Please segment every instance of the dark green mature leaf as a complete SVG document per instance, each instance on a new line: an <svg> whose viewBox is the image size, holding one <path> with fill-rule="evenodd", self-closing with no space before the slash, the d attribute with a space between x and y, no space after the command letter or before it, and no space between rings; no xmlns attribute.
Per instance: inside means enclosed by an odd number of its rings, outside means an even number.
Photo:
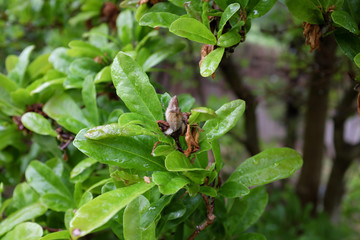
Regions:
<svg viewBox="0 0 360 240"><path fill-rule="evenodd" d="M245 233L243 234L242 234L238 237L234 239L236 240L266 240L265 236L259 233Z"/></svg>
<svg viewBox="0 0 360 240"><path fill-rule="evenodd" d="M189 180L181 176L168 172L154 172L152 176L154 183L159 186L159 190L162 194L167 195L174 194L186 185L190 183Z"/></svg>
<svg viewBox="0 0 360 240"><path fill-rule="evenodd" d="M154 183L147 183L143 182L126 187L117 189L103 194L88 202L77 210L73 218L70 223L70 232L73 239L77 239L88 234L93 230L103 225L128 204L137 197L150 189L155 186Z"/></svg>
<svg viewBox="0 0 360 240"><path fill-rule="evenodd" d="M172 153L168 154L165 160L165 165L167 170L170 171L193 171L204 170L206 169L195 167L190 163L190 159L186 158L184 154L178 151L173 151Z"/></svg>
<svg viewBox="0 0 360 240"><path fill-rule="evenodd" d="M141 26L158 27L162 27L169 28L172 23L180 17L178 15L166 12L151 12L143 15L140 20L139 23Z"/></svg>
<svg viewBox="0 0 360 240"><path fill-rule="evenodd" d="M217 43L218 46L224 47L224 48L233 46L239 43L241 39L240 33L239 35L237 28L233 30L229 31L226 33L220 36Z"/></svg>
<svg viewBox="0 0 360 240"><path fill-rule="evenodd" d="M150 83L147 75L135 61L129 56L123 52L119 52L114 61L111 70L113 82L117 90L117 94L123 101L129 110L133 112L141 114L146 116L155 121L158 120L163 119L163 115L161 105L154 88Z"/></svg>
<svg viewBox="0 0 360 240"><path fill-rule="evenodd" d="M70 235L68 231L67 230L63 230L65 231L62 231L50 233L39 239L40 240L59 240L66 239L66 240L70 239Z"/></svg>
<svg viewBox="0 0 360 240"><path fill-rule="evenodd" d="M96 99L96 90L94 82L92 76L87 76L84 81L83 84L82 91L82 95L83 101L87 110L89 114L89 118L93 124L94 125L98 125L99 123L99 117L97 104Z"/></svg>
<svg viewBox="0 0 360 240"><path fill-rule="evenodd" d="M172 199L174 195L164 195L158 200L152 203L147 209L147 210L142 213L141 220L141 226L143 229L147 229L156 219L160 214L165 207L169 204Z"/></svg>
<svg viewBox="0 0 360 240"><path fill-rule="evenodd" d="M49 57L49 62L52 63L53 67L60 72L62 72L66 74L69 74L69 67L72 61L73 61L73 57L69 56L67 53L68 48L66 48L61 47L54 50Z"/></svg>
<svg viewBox="0 0 360 240"><path fill-rule="evenodd" d="M297 170L302 167L302 159L299 153L292 149L288 148L271 148L273 149L268 149L248 159L241 164L229 177L228 181L233 181L241 183L248 187L256 185L262 185L281 179L286 178L290 176Z"/></svg>
<svg viewBox="0 0 360 240"><path fill-rule="evenodd" d="M313 24L322 24L324 21L321 11L318 7L312 0L285 0L285 2L290 12L297 18L303 21Z"/></svg>
<svg viewBox="0 0 360 240"><path fill-rule="evenodd" d="M217 35L220 36L222 34L223 28L225 25L227 21L229 21L232 16L240 9L240 5L238 3L234 3L229 5L228 5L224 11L221 17L219 24L219 30Z"/></svg>
<svg viewBox="0 0 360 240"><path fill-rule="evenodd" d="M150 204L146 197L141 195L135 199L126 206L123 217L123 234L125 239L130 240L156 240L155 233L155 221L146 229L141 227L141 217L144 213L149 208Z"/></svg>
<svg viewBox="0 0 360 240"><path fill-rule="evenodd" d="M42 228L39 224L31 222L24 222L26 223L21 223L15 227L12 231L8 232L2 239L3 240L13 240L17 239L26 240L33 240L37 239L41 237L43 233L43 229Z"/></svg>
<svg viewBox="0 0 360 240"><path fill-rule="evenodd" d="M360 21L360 14L359 16L360 8L360 1L358 0L345 0L347 1L342 1L344 2L343 7L343 9L351 14L351 15L359 25ZM341 9L339 8L335 9L337 10ZM339 1L341 0L337 0Z"/></svg>
<svg viewBox="0 0 360 240"><path fill-rule="evenodd" d="M126 137L120 136L116 138L110 138L99 140L95 140L87 139L84 135L87 131L87 129L82 129L77 135L73 143L77 148L85 154L97 160L102 163L115 165L123 168L130 169L134 168L140 170L156 171L156 170L160 171L165 170L164 165L163 158L151 156L152 146L157 141L153 138L143 136L133 137Z"/></svg>
<svg viewBox="0 0 360 240"><path fill-rule="evenodd" d="M264 187L258 187L251 190L250 193L243 198L237 198L230 209L228 211L227 218L225 222L225 226L226 226L231 236L241 233L246 230L258 220L263 213L266 207L268 200L268 195Z"/></svg>
<svg viewBox="0 0 360 240"><path fill-rule="evenodd" d="M215 45L216 43L216 39L215 37L209 29L200 22L192 18L180 18L178 19L172 23L169 30L173 33L179 36L187 38L190 40L201 43Z"/></svg>
<svg viewBox="0 0 360 240"><path fill-rule="evenodd" d="M72 199L72 195L67 188L62 182L59 177L55 175L51 168L42 163L38 161L32 161L27 168L25 172L25 176L30 186L37 192L41 195L52 193L58 194L70 200Z"/></svg>
<svg viewBox="0 0 360 240"><path fill-rule="evenodd" d="M335 34L335 38L341 49L345 54L347 56L351 59L354 59L356 55L360 52L360 38L353 34L347 31L341 31L337 30L334 34Z"/></svg>
<svg viewBox="0 0 360 240"><path fill-rule="evenodd" d="M56 137L57 135L56 131L54 130L53 129L49 121L39 114L34 112L27 112L21 117L21 121L26 128L36 133L43 135L48 135Z"/></svg>
<svg viewBox="0 0 360 240"><path fill-rule="evenodd" d="M278 0L259 0L256 5L250 9L247 9L248 13L248 18L257 18L262 16L266 14L266 13L270 11L277 1Z"/></svg>
<svg viewBox="0 0 360 240"><path fill-rule="evenodd" d="M27 47L26 47L19 56L18 59L18 60L14 68L9 72L8 77L14 81L20 86L24 86L24 78L26 70L30 61L30 57L32 50L33 52L34 46L32 45Z"/></svg>
<svg viewBox="0 0 360 240"><path fill-rule="evenodd" d="M44 204L40 203L36 203L29 205L11 214L5 219L0 223L0 236L1 236L12 229L12 228L20 223L37 217L42 215L47 211L47 207Z"/></svg>
<svg viewBox="0 0 360 240"><path fill-rule="evenodd" d="M360 32L360 31L357 24L350 14L347 12L340 10L336 11L334 11L331 15L331 17L334 22L335 23L341 26L346 29L355 34L359 34Z"/></svg>
<svg viewBox="0 0 360 240"><path fill-rule="evenodd" d="M215 118L217 117L217 116L214 110L209 108L203 107L198 107L191 110L191 114L189 119L189 123L191 126L191 124L200 122Z"/></svg>
<svg viewBox="0 0 360 240"><path fill-rule="evenodd" d="M221 47L216 49L211 52L205 57L201 63L200 68L200 73L203 77L207 77L212 75L216 70L221 61L224 54L224 50L226 49Z"/></svg>
<svg viewBox="0 0 360 240"><path fill-rule="evenodd" d="M244 196L250 193L250 191L246 186L239 182L231 181L226 181L226 183L220 187L219 194L220 194L225 197L229 198L233 198L240 197Z"/></svg>
<svg viewBox="0 0 360 240"><path fill-rule="evenodd" d="M236 125L243 113L245 109L245 102L242 100L235 100L225 104L216 111L217 118L213 119L207 121L203 127L206 132L208 140L211 142L212 140L217 139L223 135Z"/></svg>

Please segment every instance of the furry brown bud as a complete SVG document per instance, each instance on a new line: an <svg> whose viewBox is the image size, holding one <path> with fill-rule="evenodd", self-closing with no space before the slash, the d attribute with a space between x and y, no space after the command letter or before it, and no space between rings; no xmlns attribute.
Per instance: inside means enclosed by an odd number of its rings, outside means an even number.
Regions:
<svg viewBox="0 0 360 240"><path fill-rule="evenodd" d="M185 130L186 126L185 122L184 121L183 115L179 106L179 103L176 95L170 101L167 109L165 114L166 116L166 120L169 124L170 127L169 128L165 133L165 134L170 135L175 132L181 129L181 131L180 135L181 135L183 130Z"/></svg>

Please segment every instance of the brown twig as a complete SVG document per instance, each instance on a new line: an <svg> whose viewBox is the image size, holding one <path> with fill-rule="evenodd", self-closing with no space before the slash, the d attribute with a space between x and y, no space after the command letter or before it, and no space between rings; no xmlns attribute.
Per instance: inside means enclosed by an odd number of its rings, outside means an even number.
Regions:
<svg viewBox="0 0 360 240"><path fill-rule="evenodd" d="M64 230L62 229L52 228L45 226L40 226L45 230L46 230L50 232L56 232Z"/></svg>
<svg viewBox="0 0 360 240"><path fill-rule="evenodd" d="M201 224L197 226L196 225L196 229L193 233L188 239L189 240L193 240L199 233L205 229L210 225L214 223L216 217L213 212L214 210L214 204L215 198L211 198L211 202L210 203L208 198L205 194L201 194L202 198L203 198L206 205L207 213L207 217L205 221Z"/></svg>

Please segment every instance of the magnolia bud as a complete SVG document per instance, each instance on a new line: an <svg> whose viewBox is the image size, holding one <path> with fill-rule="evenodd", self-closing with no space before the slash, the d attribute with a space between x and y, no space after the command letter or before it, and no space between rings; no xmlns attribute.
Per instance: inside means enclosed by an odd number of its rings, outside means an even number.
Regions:
<svg viewBox="0 0 360 240"><path fill-rule="evenodd" d="M181 129L181 131L180 136L186 127L186 125L184 121L183 115L179 106L179 104L178 100L176 96L174 96L170 101L167 109L165 114L166 116L166 120L169 124L170 127L169 128L165 133L165 134L170 135L175 132Z"/></svg>

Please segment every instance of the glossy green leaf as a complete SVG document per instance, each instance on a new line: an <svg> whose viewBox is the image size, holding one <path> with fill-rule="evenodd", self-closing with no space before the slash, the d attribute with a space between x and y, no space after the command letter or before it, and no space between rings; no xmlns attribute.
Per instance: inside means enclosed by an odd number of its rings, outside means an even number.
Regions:
<svg viewBox="0 0 360 240"><path fill-rule="evenodd" d="M95 57L103 55L100 49L86 42L79 40L74 40L69 43L69 47L72 49L67 50L67 54L70 56L75 57L82 57L95 58Z"/></svg>
<svg viewBox="0 0 360 240"><path fill-rule="evenodd" d="M178 151L173 151L172 153L168 154L165 160L165 166L168 171L189 171L206 170L202 168L195 167L190 163L190 159L185 157L186 156L182 153Z"/></svg>
<svg viewBox="0 0 360 240"><path fill-rule="evenodd" d="M225 104L216 111L217 118L213 119L207 121L203 127L207 135L207 139L211 142L212 140L217 139L234 127L239 120L245 110L245 102L242 100L235 100Z"/></svg>
<svg viewBox="0 0 360 240"><path fill-rule="evenodd" d="M219 28L218 35L219 37L222 33L224 27L227 21L229 21L232 16L240 9L240 5L237 3L233 3L229 5L228 5L224 11L222 15L219 24Z"/></svg>
<svg viewBox="0 0 360 240"><path fill-rule="evenodd" d="M0 87L4 89L8 92L10 92L15 91L18 87L16 83L6 76L4 74L0 73Z"/></svg>
<svg viewBox="0 0 360 240"><path fill-rule="evenodd" d="M201 185L200 190L199 192L207 195L212 197L216 197L217 196L217 192L216 189L213 188L209 186L202 186Z"/></svg>
<svg viewBox="0 0 360 240"><path fill-rule="evenodd" d="M71 63L73 60L73 58L67 54L67 48L60 47L60 48L55 49L50 55L48 59L55 69L66 74L67 74L71 71L69 71L69 67Z"/></svg>
<svg viewBox="0 0 360 240"><path fill-rule="evenodd" d="M50 55L51 54L45 54L38 56L36 59L29 64L27 71L28 72L31 79L35 79L45 74L48 70L52 68L52 65L49 63L48 59Z"/></svg>
<svg viewBox="0 0 360 240"><path fill-rule="evenodd" d="M110 82L112 81L111 72L111 67L109 66L104 67L100 72L99 71L95 77L94 81L95 83Z"/></svg>
<svg viewBox="0 0 360 240"><path fill-rule="evenodd" d="M214 110L209 108L203 107L198 107L191 110L191 114L189 118L189 124L197 123L211 119L216 118L217 116Z"/></svg>
<svg viewBox="0 0 360 240"><path fill-rule="evenodd" d="M70 235L68 231L67 230L63 230L65 231L62 231L50 233L39 239L40 240L59 240L66 239L66 240L70 239Z"/></svg>
<svg viewBox="0 0 360 240"><path fill-rule="evenodd" d="M12 198L12 204L16 209L20 209L36 202L37 202L40 196L32 189L28 183L24 182L22 183L17 185L14 190Z"/></svg>
<svg viewBox="0 0 360 240"><path fill-rule="evenodd" d="M49 209L59 212L66 212L66 210L71 209L75 207L74 204L71 199L68 198L63 195L55 193L47 193L49 194L44 194L41 199L44 204L48 206Z"/></svg>
<svg viewBox="0 0 360 240"><path fill-rule="evenodd" d="M118 36L123 44L125 45L131 43L131 42L133 39L133 26L134 28L133 19L133 15L131 10L130 9L126 9L128 10L121 11L116 20L116 24L117 28Z"/></svg>
<svg viewBox="0 0 360 240"><path fill-rule="evenodd" d="M97 160L102 163L116 165L128 169L134 168L140 170L157 171L165 170L164 166L163 159L159 157L155 157L151 156L152 147L156 140L147 136L125 137L120 136L115 138L108 138L100 140L92 140L85 137L84 135L88 129L84 129L78 133L73 143L77 148L85 154Z"/></svg>
<svg viewBox="0 0 360 240"><path fill-rule="evenodd" d="M213 140L211 144L212 148L212 150L215 160L216 167L216 171L219 173L222 168L224 164L222 158L220 146L219 142L216 138L215 140Z"/></svg>
<svg viewBox="0 0 360 240"><path fill-rule="evenodd" d="M345 30L343 31L336 30L334 34L335 34L335 38L338 44L341 49L345 54L347 56L351 59L353 60L355 57L360 51L360 38L353 34Z"/></svg>
<svg viewBox="0 0 360 240"><path fill-rule="evenodd" d="M117 90L117 94L123 101L130 111L141 114L148 117L154 121L158 120L163 119L163 115L161 105L154 88L150 83L148 77L138 64L129 56L121 51L116 57L112 65L111 71L114 84Z"/></svg>
<svg viewBox="0 0 360 240"><path fill-rule="evenodd" d="M156 136L155 133L154 133L149 130L138 125L132 124L128 124L120 126L120 125L116 123L111 123L113 124L102 125L104 126L98 126L94 128L90 129L85 133L85 137L89 139L96 140L98 140L106 138L111 138L121 136L129 136L127 137L134 136L143 135Z"/></svg>
<svg viewBox="0 0 360 240"><path fill-rule="evenodd" d="M80 23L82 23L90 19L99 15L99 11L98 10L96 11L91 11L81 12L76 15L73 17L69 19L69 21L70 25L74 26Z"/></svg>
<svg viewBox="0 0 360 240"><path fill-rule="evenodd" d="M292 15L301 20L312 24L320 24L324 23L324 19L322 15L321 11L315 3L311 0L285 0L285 2L289 10L292 14Z"/></svg>
<svg viewBox="0 0 360 240"><path fill-rule="evenodd" d="M359 34L360 32L360 31L357 24L350 14L348 12L340 10L336 11L334 11L331 15L331 17L334 22L335 23L346 29L355 34Z"/></svg>
<svg viewBox="0 0 360 240"><path fill-rule="evenodd" d="M200 72L201 76L206 77L210 76L215 72L221 61L224 54L224 52L225 48L217 48L208 54L203 60L200 67Z"/></svg>
<svg viewBox="0 0 360 240"><path fill-rule="evenodd" d="M258 187L251 190L250 193L243 198L236 198L234 204L233 202L232 208L228 210L227 218L225 221L225 226L227 226L228 231L230 235L234 235L239 234L246 230L258 220L263 213L266 207L268 200L268 196L265 187Z"/></svg>
<svg viewBox="0 0 360 240"><path fill-rule="evenodd" d="M72 62L69 67L70 72L75 75L81 78L81 79L85 78L89 75L95 75L101 70L103 66L92 59L90 58L78 58Z"/></svg>
<svg viewBox="0 0 360 240"><path fill-rule="evenodd" d="M119 117L118 123L122 126L129 125L127 124L136 125L134 124L139 125L147 129L157 132L162 133L160 130L158 125L157 122L141 114L130 112L128 112L123 114Z"/></svg>
<svg viewBox="0 0 360 240"><path fill-rule="evenodd" d="M169 30L173 33L181 37L184 37L189 39L190 40L201 43L215 45L216 43L216 39L215 37L209 29L200 22L192 18L180 18L178 19L172 23Z"/></svg>
<svg viewBox="0 0 360 240"><path fill-rule="evenodd" d="M141 217L149 208L150 204L146 197L141 195L135 199L126 206L123 217L123 235L126 240L145 240L143 239L151 240L156 240L155 233L155 221L146 229L141 228Z"/></svg>
<svg viewBox="0 0 360 240"><path fill-rule="evenodd" d="M143 229L147 229L157 218L165 207L170 203L174 195L164 195L158 200L154 202L143 212L140 221L141 219L141 226Z"/></svg>
<svg viewBox="0 0 360 240"><path fill-rule="evenodd" d="M145 14L144 14L140 20L139 23L141 26L147 26L155 28L156 27L162 27L169 28L172 23L179 18L179 16L171 13L165 12L150 12Z"/></svg>
<svg viewBox="0 0 360 240"><path fill-rule="evenodd" d="M174 151L174 147L169 145L158 145L152 153L153 156L166 156L172 152Z"/></svg>
<svg viewBox="0 0 360 240"><path fill-rule="evenodd" d="M174 194L190 182L185 178L169 172L154 172L152 176L154 183L159 186L159 190L162 194L167 195Z"/></svg>
<svg viewBox="0 0 360 240"><path fill-rule="evenodd" d="M96 163L98 161L92 158L86 158L78 163L72 170L70 174L70 178L74 178L82 173L87 169L89 168Z"/></svg>
<svg viewBox="0 0 360 240"><path fill-rule="evenodd" d="M93 230L101 226L111 219L114 215L122 209L133 200L140 195L149 190L154 186L154 183L147 183L144 182L107 192L99 196L88 202L77 210L73 218L70 223L70 232L73 239L77 239L88 234Z"/></svg>
<svg viewBox="0 0 360 240"><path fill-rule="evenodd" d="M21 121L26 128L36 133L43 135L48 135L56 137L57 135L56 131L54 130L53 129L49 121L39 114L34 112L27 112L21 117Z"/></svg>
<svg viewBox="0 0 360 240"><path fill-rule="evenodd" d="M261 0L257 2L257 3L253 8L249 9L247 9L248 13L248 18L257 18L262 16L266 14L266 13L270 11L277 1L278 0Z"/></svg>
<svg viewBox="0 0 360 240"><path fill-rule="evenodd" d="M14 69L19 60L19 57L15 55L10 55L6 57L5 62L6 71L9 73L10 72Z"/></svg>
<svg viewBox="0 0 360 240"><path fill-rule="evenodd" d="M37 217L42 215L47 211L47 207L44 204L40 203L36 203L29 205L11 214L5 219L1 221L0 226L0 236L1 236L12 229L15 226L25 221L30 220Z"/></svg>
<svg viewBox="0 0 360 240"><path fill-rule="evenodd" d="M266 240L265 236L259 233L245 233L243 234L242 234L238 237L234 239L236 240Z"/></svg>
<svg viewBox="0 0 360 240"><path fill-rule="evenodd" d="M355 21L355 22L360 23L360 14L359 16L360 8L360 1L358 0L347 0L345 1L343 0L343 9L349 13L351 14L351 15ZM337 0L336 2L340 2L341 5L341 0ZM338 10L340 10L340 8L335 9Z"/></svg>
<svg viewBox="0 0 360 240"><path fill-rule="evenodd" d="M217 45L225 48L233 46L239 43L241 39L240 33L239 35L237 28L233 30L229 31L224 34L221 35L218 40Z"/></svg>
<svg viewBox="0 0 360 240"><path fill-rule="evenodd" d="M14 68L9 72L8 77L14 81L20 86L24 86L25 82L23 81L25 80L24 78L26 70L30 61L30 55L34 48L34 46L33 45L25 48L21 53L18 58L18 60Z"/></svg>
<svg viewBox="0 0 360 240"><path fill-rule="evenodd" d="M286 178L290 176L297 170L302 167L302 158L299 153L292 149L288 148L271 148L273 149L268 149L250 158L245 161L239 166L236 169L230 176L227 181L233 181L241 183L248 187L256 185L262 185L281 179Z"/></svg>
<svg viewBox="0 0 360 240"><path fill-rule="evenodd" d="M27 181L32 188L41 195L52 193L61 195L66 198L70 200L72 199L72 195L67 188L62 182L59 177L55 175L51 168L42 163L38 161L32 161L27 168L25 172L25 176Z"/></svg>
<svg viewBox="0 0 360 240"><path fill-rule="evenodd" d="M232 198L241 197L246 195L250 193L250 190L245 186L242 183L233 181L225 181L227 182L223 185L221 187L218 193L227 198Z"/></svg>
<svg viewBox="0 0 360 240"><path fill-rule="evenodd" d="M17 239L26 240L34 240L40 238L43 234L43 230L42 228L39 224L31 222L24 222L26 223L21 223L18 225L12 230L5 235L2 239L3 240L13 240Z"/></svg>
<svg viewBox="0 0 360 240"><path fill-rule="evenodd" d="M89 34L89 43L93 46L98 47L96 48L101 49L107 46L108 42L109 28L107 24L105 23L103 23L98 26L93 27L90 31Z"/></svg>
<svg viewBox="0 0 360 240"><path fill-rule="evenodd" d="M41 82L38 86L31 90L29 89L31 91L30 94L31 95L35 95L33 94L39 93L51 87L55 87L53 88L59 87L61 88L65 80L65 78L58 78L53 80Z"/></svg>
<svg viewBox="0 0 360 240"><path fill-rule="evenodd" d="M359 53L354 57L354 61L359 68L360 68L360 53Z"/></svg>
<svg viewBox="0 0 360 240"><path fill-rule="evenodd" d="M85 78L83 85L82 91L82 95L83 101L87 110L89 114L89 118L93 124L94 125L98 125L99 123L99 117L97 104L96 99L96 90L94 82L92 77L90 76L89 76Z"/></svg>

